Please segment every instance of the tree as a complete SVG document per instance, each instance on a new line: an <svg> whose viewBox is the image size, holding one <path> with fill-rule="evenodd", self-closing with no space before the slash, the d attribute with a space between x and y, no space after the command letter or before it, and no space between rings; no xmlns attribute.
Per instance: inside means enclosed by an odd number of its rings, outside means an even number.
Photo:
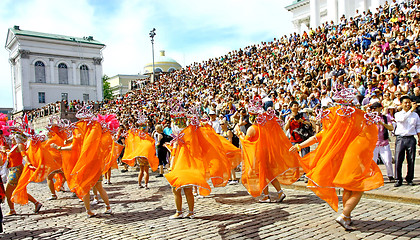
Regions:
<svg viewBox="0 0 420 240"><path fill-rule="evenodd" d="M102 78L103 84L103 96L104 100L111 100L113 96L112 97L112 92L110 88L110 84L107 80L110 78L105 74Z"/></svg>

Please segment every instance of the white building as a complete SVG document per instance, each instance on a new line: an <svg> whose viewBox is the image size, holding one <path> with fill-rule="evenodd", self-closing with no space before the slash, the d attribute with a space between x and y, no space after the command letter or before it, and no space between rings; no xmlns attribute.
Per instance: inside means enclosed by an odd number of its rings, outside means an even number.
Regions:
<svg viewBox="0 0 420 240"><path fill-rule="evenodd" d="M333 21L337 24L341 16L345 15L347 19L354 16L357 9L361 14L364 11L370 10L372 13L376 13L376 8L385 3L385 0L294 0L293 3L286 7L287 10L293 13L292 22L294 26L294 31L297 33L301 33L311 28L315 28L323 23Z"/></svg>
<svg viewBox="0 0 420 240"><path fill-rule="evenodd" d="M125 95L128 91L133 89L132 85L144 81L149 78L148 76L144 75L128 75L118 74L118 75L111 77L107 80L110 84L110 89L112 92L113 97L120 97Z"/></svg>
<svg viewBox="0 0 420 240"><path fill-rule="evenodd" d="M98 101L103 99L102 68L102 50L106 46L90 37L79 38L60 35L21 30L18 25L8 30L5 47L9 52L9 61L12 67L12 84L14 92L13 98L13 107L15 112L37 108L41 107L49 103L64 100L86 100Z"/></svg>

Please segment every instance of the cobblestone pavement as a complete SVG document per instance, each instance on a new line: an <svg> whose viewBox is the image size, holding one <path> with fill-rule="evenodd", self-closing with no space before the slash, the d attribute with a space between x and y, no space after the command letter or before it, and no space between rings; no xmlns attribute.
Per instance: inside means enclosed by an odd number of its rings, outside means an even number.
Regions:
<svg viewBox="0 0 420 240"><path fill-rule="evenodd" d="M287 197L283 203L259 203L247 193L243 185L229 185L223 188L215 188L210 196L196 199L196 219L186 219L171 220L167 218L175 212L174 202L170 187L164 178L156 178L151 174L150 190L137 188L137 174L133 169L125 174L113 169L113 185L104 185L110 197L114 214L110 216L102 214L95 218L87 218L83 205L78 199L72 198L70 192L58 193L59 199L54 201L46 201L49 195L46 183L31 183L27 191L44 204L39 214L33 214L34 204L22 206L16 205L18 215L5 218L5 233L0 234L0 239L196 239L411 239L420 239L420 205L392 202L363 198L353 214L355 231L346 233L334 220L338 214L311 192L289 189L285 189ZM93 207L93 212L100 213L106 209L102 203ZM7 204L2 204L3 214L8 211Z"/></svg>

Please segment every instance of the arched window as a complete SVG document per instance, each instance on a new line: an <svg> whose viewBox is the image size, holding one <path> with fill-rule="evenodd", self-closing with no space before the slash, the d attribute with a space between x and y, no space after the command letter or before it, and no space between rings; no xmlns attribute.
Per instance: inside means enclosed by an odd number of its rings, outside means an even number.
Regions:
<svg viewBox="0 0 420 240"><path fill-rule="evenodd" d="M162 69L158 67L159 68L155 68L155 73L160 73L164 71Z"/></svg>
<svg viewBox="0 0 420 240"><path fill-rule="evenodd" d="M171 73L175 71L176 71L176 69L172 67L168 69L168 72Z"/></svg>
<svg viewBox="0 0 420 240"><path fill-rule="evenodd" d="M35 82L38 83L46 83L45 66L43 62L39 61L35 62Z"/></svg>
<svg viewBox="0 0 420 240"><path fill-rule="evenodd" d="M59 84L68 84L68 69L66 64L62 63L61 62L58 66Z"/></svg>
<svg viewBox="0 0 420 240"><path fill-rule="evenodd" d="M89 85L89 70L87 66L85 65L81 65L80 68L80 75L81 85Z"/></svg>

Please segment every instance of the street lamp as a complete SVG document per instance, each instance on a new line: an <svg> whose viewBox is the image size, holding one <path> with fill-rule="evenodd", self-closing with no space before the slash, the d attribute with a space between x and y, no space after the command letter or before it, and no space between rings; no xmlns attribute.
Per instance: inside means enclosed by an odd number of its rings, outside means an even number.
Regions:
<svg viewBox="0 0 420 240"><path fill-rule="evenodd" d="M149 33L150 39L151 37L152 49L152 63L153 73L151 83L153 83L155 79L155 74L154 57L154 36L157 34L155 33L156 29L154 27Z"/></svg>

